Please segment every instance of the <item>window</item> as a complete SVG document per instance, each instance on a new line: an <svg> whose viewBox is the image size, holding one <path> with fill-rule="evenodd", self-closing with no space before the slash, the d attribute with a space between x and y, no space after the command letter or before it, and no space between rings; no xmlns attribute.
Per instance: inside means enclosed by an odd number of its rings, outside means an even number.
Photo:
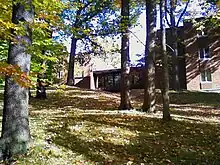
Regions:
<svg viewBox="0 0 220 165"><path fill-rule="evenodd" d="M99 78L98 82L98 86L99 88L103 88L104 86L105 81L104 83L104 77L102 76L97 77Z"/></svg>
<svg viewBox="0 0 220 165"><path fill-rule="evenodd" d="M116 73L114 77L114 81L115 85L114 83L115 87L120 88L120 74L118 73Z"/></svg>
<svg viewBox="0 0 220 165"><path fill-rule="evenodd" d="M199 51L199 56L201 60L206 60L210 58L210 55L209 48L200 48Z"/></svg>
<svg viewBox="0 0 220 165"><path fill-rule="evenodd" d="M212 80L211 74L210 70L204 70L206 71L201 71L201 82L211 82Z"/></svg>
<svg viewBox="0 0 220 165"><path fill-rule="evenodd" d="M108 76L107 74L108 78L108 83L107 83L109 87L112 87L113 85L113 74L111 72Z"/></svg>

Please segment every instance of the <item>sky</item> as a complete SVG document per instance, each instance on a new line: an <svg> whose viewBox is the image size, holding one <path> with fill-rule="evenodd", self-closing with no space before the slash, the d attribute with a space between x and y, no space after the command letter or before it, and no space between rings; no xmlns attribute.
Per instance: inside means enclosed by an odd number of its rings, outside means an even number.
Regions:
<svg viewBox="0 0 220 165"><path fill-rule="evenodd" d="M141 58L141 56L137 56L137 54L139 54L143 56L144 52L144 47L146 35L146 30L145 32L146 26L146 22L145 18L146 14L144 10L143 12L138 19L139 25L131 29L132 33L130 35L130 54L131 64L135 66L136 64L137 66L137 60ZM186 18L188 19L192 17L194 17L192 18L204 16L200 12L206 10L202 8L200 4L205 0L190 0L189 7L188 5L187 11L189 15L184 18ZM69 39L64 43L67 47L68 51L70 51L70 39ZM157 24L157 29L159 29L159 21L160 23L159 17L159 13L158 11ZM177 8L178 9L183 8L185 7L185 3L184 5ZM120 46L120 37L117 42ZM182 24L181 22L180 27Z"/></svg>

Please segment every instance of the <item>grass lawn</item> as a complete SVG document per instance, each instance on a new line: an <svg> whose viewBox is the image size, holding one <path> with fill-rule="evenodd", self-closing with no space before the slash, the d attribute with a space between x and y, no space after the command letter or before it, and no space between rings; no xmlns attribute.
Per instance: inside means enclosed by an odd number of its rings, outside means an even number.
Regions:
<svg viewBox="0 0 220 165"><path fill-rule="evenodd" d="M161 120L161 103L157 105L158 112L154 114L147 114L136 111L119 111L115 110L119 105L120 98L118 94L113 94L105 92L99 92L76 89L63 92L49 92L47 100L42 100L30 99L30 122L32 141L29 152L26 156L19 158L16 164L51 165L91 165L95 164L106 165L140 164L144 165L155 164L167 164L171 165L175 164L196 165L220 165L220 95L212 93L189 92L171 93L171 110L173 121L166 123ZM143 92L139 91L132 95L133 104L135 108L140 108L141 105ZM158 94L157 101L160 103L161 99ZM4 104L0 101L0 105ZM2 101L2 94L0 97Z"/></svg>

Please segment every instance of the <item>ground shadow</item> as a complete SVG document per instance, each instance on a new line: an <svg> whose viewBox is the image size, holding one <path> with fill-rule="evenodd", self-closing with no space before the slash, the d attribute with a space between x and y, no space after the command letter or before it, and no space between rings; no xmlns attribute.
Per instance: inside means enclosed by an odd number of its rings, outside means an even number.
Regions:
<svg viewBox="0 0 220 165"><path fill-rule="evenodd" d="M207 108L202 107L198 106L192 106L188 105L190 106L181 106L177 109L172 110L171 113L172 114L174 114L187 117L192 117L194 116L210 118L216 117L214 118L220 118L220 110L218 109L216 109L216 110L211 107Z"/></svg>
<svg viewBox="0 0 220 165"><path fill-rule="evenodd" d="M60 109L65 108L79 109L84 110L113 110L117 109L119 105L118 100L114 98L98 97L90 97L86 95L86 97L80 94L78 96L74 95L68 95L64 96L59 94L52 94L47 96L49 97L45 100L31 99L30 103L33 107L33 108L37 110L41 109L60 108Z"/></svg>
<svg viewBox="0 0 220 165"><path fill-rule="evenodd" d="M220 107L220 94L218 93L194 91L182 91L178 92L170 91L169 95L170 97L170 103L173 104L196 104L207 105L215 107ZM144 90L133 90L131 95L133 100L135 100L139 102L143 102L144 92ZM156 102L159 104L163 103L162 102L162 98L161 94L159 90L157 90L156 97Z"/></svg>
<svg viewBox="0 0 220 165"><path fill-rule="evenodd" d="M131 161L135 164L145 163L162 164L218 164L220 160L219 148L220 150L219 139L220 132L219 129L219 125L202 124L179 121L174 121L166 123L159 119L151 118L140 116L135 117L127 115L83 115L79 117L67 116L68 120L61 118L54 119L52 123L48 127L48 132L56 133L51 140L56 144L67 148L75 152L82 154L91 160L101 164L106 164L108 157L112 158L114 160L109 164L123 164ZM102 138L93 139L90 135L98 134L95 129L88 130L87 137L81 135L80 130L75 130L72 134L69 127L74 126L80 122L90 124L91 128L101 126L105 126L113 128L119 127L121 129L128 130L136 133L136 137L122 137L131 141L124 145L116 145L105 140L105 135L101 136ZM60 128L57 128L58 124Z"/></svg>
<svg viewBox="0 0 220 165"><path fill-rule="evenodd" d="M181 92L177 93L173 92L170 93L170 102L173 104L193 104L198 103L206 105L214 106L215 107L219 107L220 105L220 94L218 93L199 92L194 92L186 91L185 92Z"/></svg>

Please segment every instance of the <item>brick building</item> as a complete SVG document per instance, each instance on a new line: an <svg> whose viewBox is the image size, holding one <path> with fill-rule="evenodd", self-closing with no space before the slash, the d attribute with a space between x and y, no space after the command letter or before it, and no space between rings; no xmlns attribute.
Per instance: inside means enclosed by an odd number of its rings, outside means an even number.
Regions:
<svg viewBox="0 0 220 165"><path fill-rule="evenodd" d="M219 36L214 33L220 29L210 30L206 28L198 30L196 27L194 27L192 22L188 21L184 21L183 26L178 28L178 55L179 77L181 89L193 90L216 89L220 89L220 40ZM87 71L83 80L75 85L83 88L100 89L114 91L118 91L120 88L120 69L112 69L105 68L97 70L98 69L92 69L91 65L88 65ZM144 68L138 67L131 67L130 73L131 83L131 88L143 88L144 82ZM161 77L161 69L160 65L156 65L156 88L160 88ZM167 44L170 45L170 29L167 29ZM170 68L170 88L172 89L173 85L172 82L172 71ZM169 54L172 49L167 48Z"/></svg>
<svg viewBox="0 0 220 165"><path fill-rule="evenodd" d="M219 27L218 29L210 29L206 28L200 29L199 30L193 26L192 22L189 22L185 21L184 24L184 43L185 47L186 77L187 90L213 89L220 89L220 40L219 35L220 33L216 33L214 32L219 31Z"/></svg>

